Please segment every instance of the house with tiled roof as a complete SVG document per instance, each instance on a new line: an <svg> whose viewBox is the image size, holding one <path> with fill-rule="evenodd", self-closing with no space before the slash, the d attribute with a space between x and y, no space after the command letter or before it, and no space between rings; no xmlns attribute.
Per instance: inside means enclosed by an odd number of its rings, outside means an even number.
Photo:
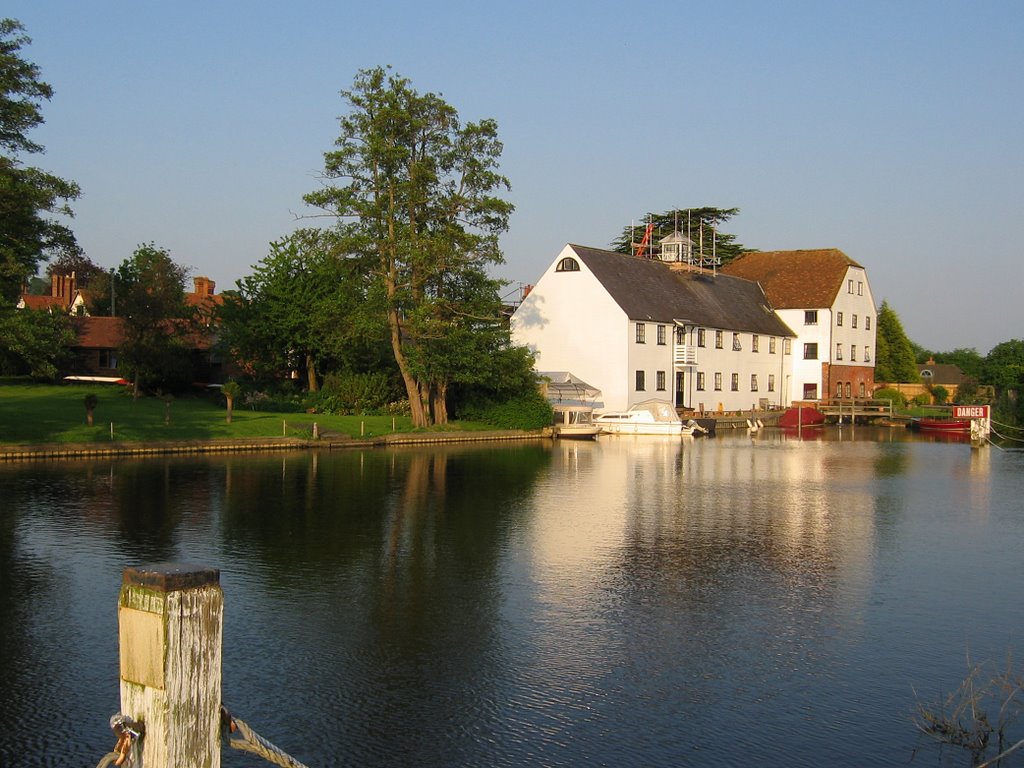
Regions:
<svg viewBox="0 0 1024 768"><path fill-rule="evenodd" d="M720 269L725 274L757 281L781 319L797 333L793 358L791 390L795 399L814 400L872 396L874 380L875 334L876 310L865 268L841 251L832 249L755 252L746 253Z"/></svg>
<svg viewBox="0 0 1024 768"><path fill-rule="evenodd" d="M678 408L699 411L733 411L787 405L791 397L783 386L789 370L789 341L796 335L775 312L758 282L696 268L685 260L645 258L571 244L565 246L513 313L510 322L513 341L534 351L538 370L567 370L601 390L606 410L620 410L652 398L668 400Z"/></svg>

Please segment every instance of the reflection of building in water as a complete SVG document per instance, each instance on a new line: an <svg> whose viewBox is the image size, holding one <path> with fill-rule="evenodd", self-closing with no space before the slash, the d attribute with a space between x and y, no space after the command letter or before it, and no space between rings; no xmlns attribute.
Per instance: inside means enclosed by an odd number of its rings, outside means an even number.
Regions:
<svg viewBox="0 0 1024 768"><path fill-rule="evenodd" d="M789 595L793 604L812 611L819 601L846 601L846 605L832 605L830 611L857 614L862 608L870 579L874 542L873 445L767 440L720 439L696 442L664 437L602 437L596 444L556 445L551 477L535 488L531 546L537 555L533 577L544 601L551 605L585 605L608 600L626 583L639 590L674 591L680 610L693 609L692 601L716 603L718 591L745 590L753 597L770 584Z"/></svg>

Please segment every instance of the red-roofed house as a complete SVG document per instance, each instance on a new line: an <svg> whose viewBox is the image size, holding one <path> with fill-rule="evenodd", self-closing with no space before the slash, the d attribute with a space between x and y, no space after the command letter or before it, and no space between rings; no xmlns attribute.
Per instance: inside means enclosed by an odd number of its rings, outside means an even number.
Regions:
<svg viewBox="0 0 1024 768"><path fill-rule="evenodd" d="M722 273L759 282L777 314L797 335L794 345L791 389L795 399L814 400L842 397L870 397L873 391L876 311L865 269L841 251L832 249L756 252L746 253L721 268Z"/></svg>

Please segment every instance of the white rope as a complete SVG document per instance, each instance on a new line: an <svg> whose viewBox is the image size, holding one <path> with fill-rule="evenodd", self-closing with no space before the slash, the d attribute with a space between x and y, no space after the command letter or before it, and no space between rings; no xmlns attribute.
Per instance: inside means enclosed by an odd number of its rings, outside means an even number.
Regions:
<svg viewBox="0 0 1024 768"><path fill-rule="evenodd" d="M241 738L228 737L228 742L232 748L253 753L283 768L306 768L306 766L295 759L252 730L245 722L237 718L229 717L230 732L239 731Z"/></svg>

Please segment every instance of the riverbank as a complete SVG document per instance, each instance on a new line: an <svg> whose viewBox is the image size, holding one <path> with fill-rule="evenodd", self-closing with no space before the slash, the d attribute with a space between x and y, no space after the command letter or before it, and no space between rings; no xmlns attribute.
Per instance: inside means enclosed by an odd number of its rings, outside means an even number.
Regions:
<svg viewBox="0 0 1024 768"><path fill-rule="evenodd" d="M287 451L317 449L324 450L343 450L433 444L538 439L550 437L550 430L518 431L496 431L397 433L360 439L338 434L325 434L319 439L288 437L139 442L123 442L76 444L0 445L0 460L6 462L176 455Z"/></svg>

